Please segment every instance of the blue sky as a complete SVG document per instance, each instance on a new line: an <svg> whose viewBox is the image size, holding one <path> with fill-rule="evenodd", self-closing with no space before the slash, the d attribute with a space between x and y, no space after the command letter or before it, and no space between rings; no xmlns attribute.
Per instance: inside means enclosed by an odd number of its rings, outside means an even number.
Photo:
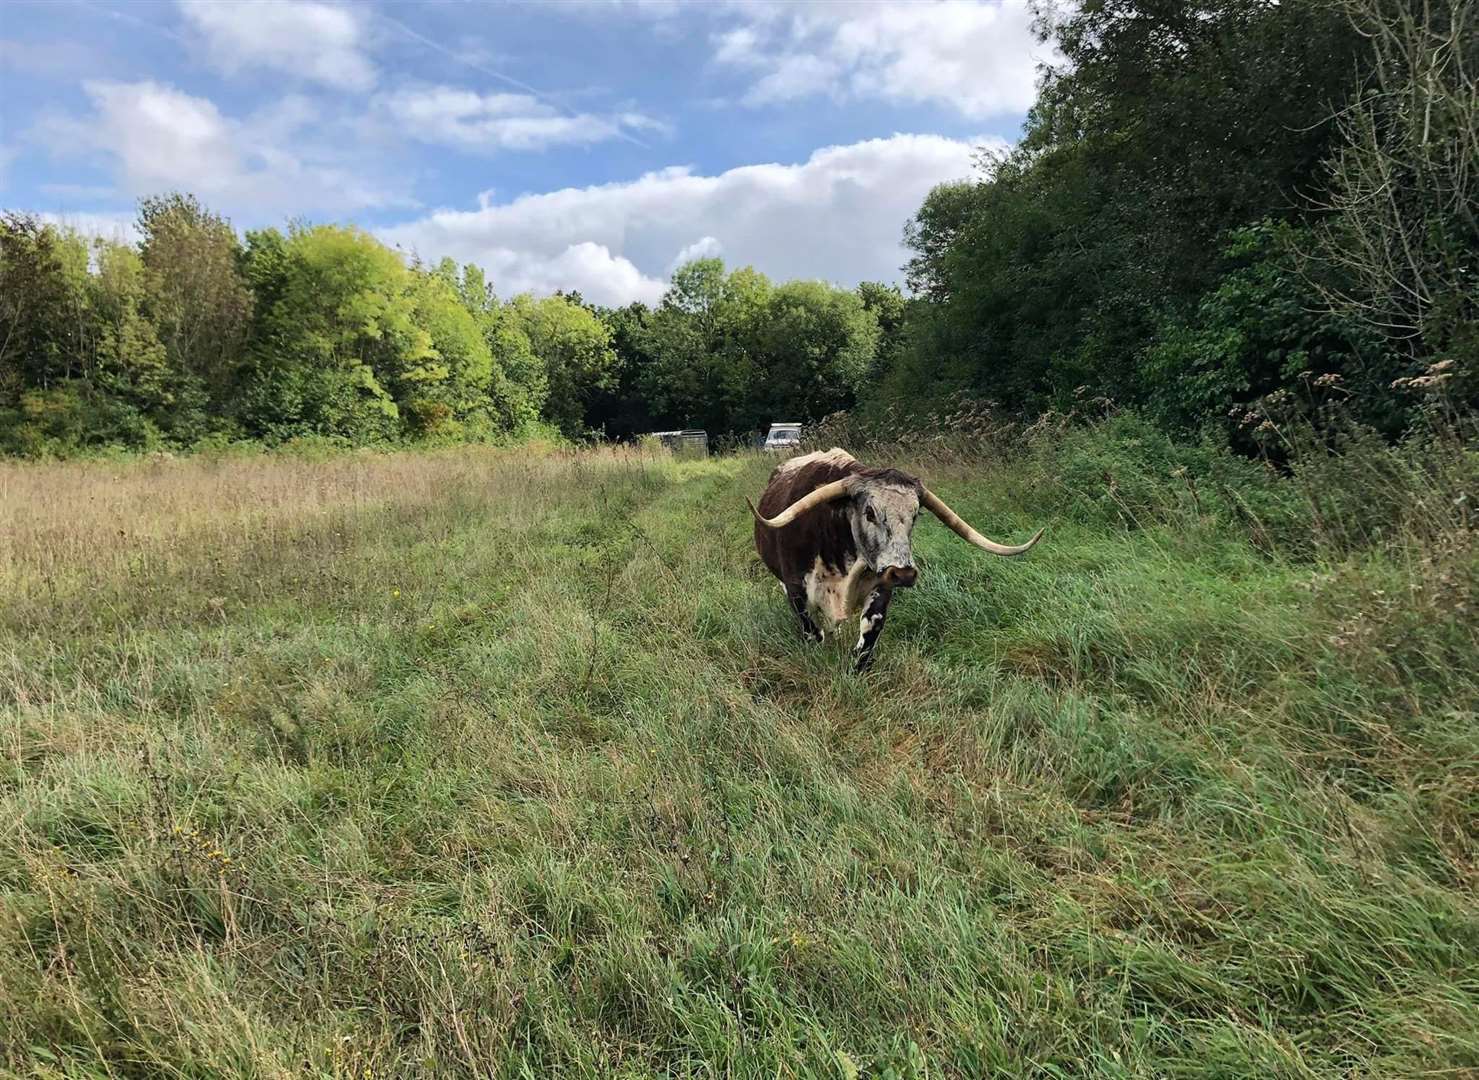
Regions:
<svg viewBox="0 0 1479 1080"><path fill-rule="evenodd" d="M243 229L298 218L358 223L409 252L484 264L501 293L575 288L604 303L655 299L676 262L696 254L716 254L779 278L822 277L848 286L862 279L898 280L901 226L931 185L970 174L974 149L1015 140L1032 94L1036 64L1052 57L1032 36L1023 0L877 0L871 3L756 0L564 0L560 2L337 3L327 0L0 0L0 203L105 232L125 229L138 195L188 189Z"/></svg>

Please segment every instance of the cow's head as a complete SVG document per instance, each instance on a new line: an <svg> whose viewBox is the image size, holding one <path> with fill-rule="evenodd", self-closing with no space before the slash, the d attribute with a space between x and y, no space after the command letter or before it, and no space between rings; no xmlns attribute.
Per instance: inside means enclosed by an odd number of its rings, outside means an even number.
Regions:
<svg viewBox="0 0 1479 1080"><path fill-rule="evenodd" d="M921 508L922 486L916 478L891 470L879 470L875 473L853 476L846 507L854 540L870 571L880 576L888 586L911 587L917 578L912 552L912 532Z"/></svg>
<svg viewBox="0 0 1479 1080"><path fill-rule="evenodd" d="M808 511L825 504L845 506L855 543L871 571L880 576L885 584L896 587L913 586L917 576L912 553L912 531L921 509L928 509L959 536L982 550L1009 557L1025 552L1041 538L1042 529L1024 544L1012 546L999 544L978 533L913 476L891 469L864 469L814 489L772 518L762 517L751 503L751 509L758 521L771 528L783 528Z"/></svg>

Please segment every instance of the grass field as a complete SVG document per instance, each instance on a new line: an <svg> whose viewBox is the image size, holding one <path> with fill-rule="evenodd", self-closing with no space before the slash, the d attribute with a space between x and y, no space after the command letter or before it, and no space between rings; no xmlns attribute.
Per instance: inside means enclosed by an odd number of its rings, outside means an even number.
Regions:
<svg viewBox="0 0 1479 1080"><path fill-rule="evenodd" d="M754 455L681 463L634 453L477 450L0 466L0 1068L37 1077L606 1076L1459 1077L1479 1074L1479 658L1472 531L1398 529L1380 543L1325 550L1271 542L1265 503L1235 495L1251 525L1230 524L1210 483L1094 463L1089 444L1012 457L922 450L899 457L977 527L1004 541L1046 524L1046 540L1022 561L985 557L927 518L916 533L922 583L895 603L871 674L851 676L845 645L806 646L754 554L743 496L760 491L770 462Z"/></svg>

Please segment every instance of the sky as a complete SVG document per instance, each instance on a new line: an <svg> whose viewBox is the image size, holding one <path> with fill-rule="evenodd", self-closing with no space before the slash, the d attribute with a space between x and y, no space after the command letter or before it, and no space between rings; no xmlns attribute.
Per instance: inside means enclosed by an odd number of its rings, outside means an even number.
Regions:
<svg viewBox="0 0 1479 1080"><path fill-rule="evenodd" d="M128 238L137 198L173 190L190 191L242 230L294 221L355 223L413 256L481 263L501 295L575 289L596 303L656 302L673 268L692 257L717 255L733 266L752 265L775 279L819 278L849 287L861 280L901 280L903 226L934 184L971 176L978 149L1001 149L1017 139L1048 47L1034 40L1026 0L705 0L549 0L543 3L292 0L0 0L0 208L36 212L89 231Z"/></svg>

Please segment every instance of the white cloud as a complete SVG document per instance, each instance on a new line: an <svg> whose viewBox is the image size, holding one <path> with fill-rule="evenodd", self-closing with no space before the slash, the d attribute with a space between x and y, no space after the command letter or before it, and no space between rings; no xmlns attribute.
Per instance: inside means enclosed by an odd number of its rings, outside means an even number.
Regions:
<svg viewBox="0 0 1479 1080"><path fill-rule="evenodd" d="M898 135L820 150L801 164L758 164L705 177L685 167L668 168L631 181L520 196L505 203L482 202L475 210L444 210L379 231L384 239L433 260L446 256L482 264L502 294L576 287L591 300L611 304L637 299L652 302L664 290L661 278L685 252L722 250L731 266L751 264L775 278L821 278L848 285L867 279L897 280L907 254L901 244L901 228L934 184L971 175L975 143L929 135Z"/></svg>
<svg viewBox="0 0 1479 1080"><path fill-rule="evenodd" d="M225 116L213 102L154 81L126 82L91 80L82 84L94 111L83 117L53 115L41 121L32 137L44 145L98 157L112 168L118 185L129 195L153 194L172 189L189 190L214 205L255 214L330 212L340 214L369 207L407 204L411 201L385 189L365 162L339 158L338 141L327 136L319 113L302 98L288 97L259 112L240 119ZM373 157L373 146L359 152Z"/></svg>
<svg viewBox="0 0 1479 1080"><path fill-rule="evenodd" d="M638 113L630 112L608 117L589 114L568 115L531 95L514 93L483 93L447 86L411 86L375 96L374 109L410 137L423 142L446 145L473 151L536 150L559 144L589 144L620 137L626 129L660 130L664 125Z"/></svg>
<svg viewBox="0 0 1479 1080"><path fill-rule="evenodd" d="M744 100L755 105L791 101L823 93L840 100L867 99L906 103L937 102L973 119L1024 113L1034 99L1037 62L1054 59L1053 49L1038 42L1031 31L1032 15L1027 0L910 0L882 2L827 0L782 5L738 0L728 7L740 25L714 35L715 59L722 64L751 72L754 78Z"/></svg>
<svg viewBox="0 0 1479 1080"><path fill-rule="evenodd" d="M43 211L38 216L43 220L64 229L69 229L83 235L126 244L137 243L141 238L137 228L136 216L129 211L71 212L57 212Z"/></svg>
<svg viewBox="0 0 1479 1080"><path fill-rule="evenodd" d="M666 289L666 283L646 276L625 257L613 254L605 245L586 240L568 246L555 257L541 260L505 259L487 268L495 280L521 280L523 284L519 290L545 294L560 290L581 292L586 299L596 303L615 305L635 300L654 304Z"/></svg>
<svg viewBox="0 0 1479 1080"><path fill-rule="evenodd" d="M711 235L707 235L683 248L674 258L668 267L670 273L685 264L697 259L722 257L724 252L722 243Z"/></svg>
<svg viewBox="0 0 1479 1080"><path fill-rule="evenodd" d="M365 52L366 30L361 12L354 7L303 0L254 0L250 2L226 2L222 0L178 0L181 14L202 39L213 64L230 75L249 68L267 69L344 90L366 90L374 84L377 72Z"/></svg>

